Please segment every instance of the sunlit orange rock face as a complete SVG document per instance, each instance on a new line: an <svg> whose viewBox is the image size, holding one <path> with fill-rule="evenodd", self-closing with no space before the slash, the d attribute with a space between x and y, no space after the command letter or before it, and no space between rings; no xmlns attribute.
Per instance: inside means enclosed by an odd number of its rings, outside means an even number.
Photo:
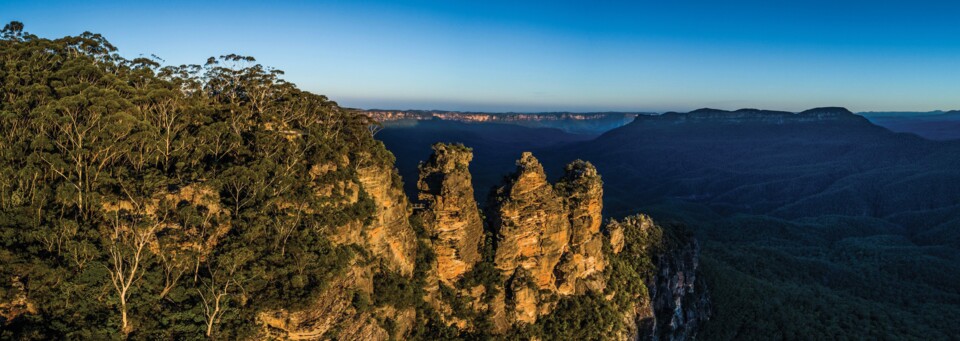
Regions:
<svg viewBox="0 0 960 341"><path fill-rule="evenodd" d="M565 175L555 186L549 183L539 161L531 153L523 153L517 163L517 170L496 193L491 211L491 228L498 233L495 264L505 280L505 289L513 294L509 305L514 307L514 319L519 322L534 323L537 317L552 312L552 305L541 294L569 295L591 291L600 292L604 289L603 272L606 264L602 253L603 237L600 232L602 221L602 183L596 169L590 163L578 160L567 166Z"/></svg>
<svg viewBox="0 0 960 341"><path fill-rule="evenodd" d="M369 297L374 295L374 275L380 271L389 270L410 278L413 274L417 249L416 234L409 222L410 204L391 165L374 163L363 165L354 164L352 160L345 158L311 167L311 177L315 179L339 168L354 167L357 172L357 181L342 181L333 186L321 187L316 190L317 199L337 207L345 207L358 201L360 189L372 200L375 209L369 223L353 221L324 230L325 236L336 245L357 245L379 261L370 262L357 258L352 259L343 272L334 276L313 301L299 309L278 309L260 312L256 317L263 329L257 338L267 339L312 340L330 339L333 334L339 339L352 340L385 340L401 338L415 323L415 311L412 307L399 309L390 305L368 309L358 309L354 304L358 296ZM386 329L377 321L389 318L396 322L396 328L392 331Z"/></svg>
<svg viewBox="0 0 960 341"><path fill-rule="evenodd" d="M395 183L393 175L395 171L390 167L371 166L358 169L358 179L363 189L373 200L376 206L376 211L373 222L366 231L366 242L370 251L383 258L391 269L396 270L405 275L412 275L416 253L416 236L408 220L409 212L409 203L399 183Z"/></svg>
<svg viewBox="0 0 960 341"><path fill-rule="evenodd" d="M483 224L475 198L468 167L472 157L471 150L461 145L435 144L433 148L434 152L430 159L420 166L420 175L418 183L419 199L426 206L421 215L426 232L430 235L437 260L437 275L444 284L451 285L465 273L471 270L481 257L480 248L483 237Z"/></svg>
<svg viewBox="0 0 960 341"><path fill-rule="evenodd" d="M588 162L577 160L567 166L565 175L556 185L557 191L563 197L571 224L570 250L564 256L559 267L558 290L561 295L580 294L588 291L601 292L605 285L602 273L606 265L602 250L603 244L603 237L601 233L602 217L602 181L595 167Z"/></svg>
<svg viewBox="0 0 960 341"><path fill-rule="evenodd" d="M260 312L256 319L262 324L263 328L258 338L286 340L318 340L329 339L331 333L344 340L386 340L395 339L407 332L414 323L415 313L413 308L399 309L389 306L368 310L358 310L352 304L352 300L358 292L373 294L373 275L376 269L369 265L365 266L354 263L349 266L347 271L334 279L319 295L316 300L305 308L291 311L284 309ZM377 318L394 318L399 328L392 334L377 323Z"/></svg>
<svg viewBox="0 0 960 341"><path fill-rule="evenodd" d="M519 267L528 272L531 280L538 289L556 291L556 278L553 271L568 248L571 230L565 206L561 198L547 181L541 164L531 153L524 153L517 163L518 167L517 171L504 186L497 190L496 207L494 211L493 223L499 237L496 253L495 264L504 277L511 277Z"/></svg>
<svg viewBox="0 0 960 341"><path fill-rule="evenodd" d="M350 339L381 340L401 338L415 328L419 314L412 307L400 308L388 305L368 310L353 306L358 297L374 296L374 274L387 268L411 279L415 264L424 287L422 299L437 313L442 323L464 332L488 327L493 334L507 333L513 327L534 324L556 310L557 301L580 295L598 294L610 301L617 293L606 286L605 274L614 267L612 260L626 248L641 257L663 251L649 248L660 244L660 230L648 216L640 215L602 224L603 184L597 169L588 162L577 160L567 165L564 174L554 185L548 181L541 163L530 153L522 153L515 170L494 193L484 211L477 206L469 167L474 155L465 145L434 144L432 156L419 167L417 202L411 207L389 167L359 168L357 184L372 200L377 209L370 224L355 222L328 231L333 242L360 245L379 262L355 261L333 280L316 301L305 309L290 311L282 309L258 314L265 336L293 339L315 339L335 335ZM651 278L658 286L650 291L654 298L641 291L626 294L635 304L620 311L624 320L623 339L654 335L653 326L677 308L704 317L702 293L692 289L698 249L694 243L690 250L655 258L666 271ZM388 318L396 323L390 330L376 322ZM489 324L479 324L474 316L487 316ZM683 335L696 326L673 328ZM340 193L349 200L349 191L333 190L325 193ZM689 295L696 303L689 307L684 305ZM612 252L604 253L604 244L608 241ZM626 241L628 234L643 244ZM416 258L417 252L424 252L424 258ZM485 236L495 237L485 244Z"/></svg>

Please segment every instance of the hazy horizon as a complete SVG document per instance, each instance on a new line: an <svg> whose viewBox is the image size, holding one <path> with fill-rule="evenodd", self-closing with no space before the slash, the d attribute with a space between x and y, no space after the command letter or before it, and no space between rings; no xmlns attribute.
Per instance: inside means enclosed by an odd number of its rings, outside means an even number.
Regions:
<svg viewBox="0 0 960 341"><path fill-rule="evenodd" d="M753 109L769 111L780 111L797 113L810 109L829 107L843 107L841 106L820 105L822 106L812 106L806 109L798 110L784 110L772 108L728 108L704 107L682 110L540 110L518 111L504 110L506 111L484 110L465 110L434 108L388 108L374 107L366 108L345 106L354 109L372 111L410 111L443 112L481 113L490 114L529 114L552 113L646 113L661 114L669 112L678 112L682 113L700 109L714 109L728 111L734 111L744 109L748 110ZM945 113L955 111L960 111L959 109L910 110L881 110L855 111L845 108L856 114L912 113L922 114L931 113Z"/></svg>

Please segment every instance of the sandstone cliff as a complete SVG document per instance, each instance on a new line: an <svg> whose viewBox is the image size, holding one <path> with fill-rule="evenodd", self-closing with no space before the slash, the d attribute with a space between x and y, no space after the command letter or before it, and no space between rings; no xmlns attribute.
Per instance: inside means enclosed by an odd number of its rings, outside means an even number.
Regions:
<svg viewBox="0 0 960 341"><path fill-rule="evenodd" d="M602 214L602 181L595 167L588 162L577 160L567 166L565 175L556 186L558 192L562 196L567 207L568 218L571 223L570 251L565 255L558 269L558 293L566 295L576 293L581 294L587 291L601 292L604 288L603 272L606 266L603 250L603 238L601 234Z"/></svg>
<svg viewBox="0 0 960 341"><path fill-rule="evenodd" d="M571 231L569 217L564 202L547 180L542 166L532 154L524 152L517 164L517 171L507 179L503 187L497 190L490 209L492 229L497 233L495 264L505 281L504 306L512 307L514 314L498 314L497 325L501 327L515 322L534 323L537 317L549 312L551 308L540 303L546 298L539 293L550 294L557 292L556 270L562 256L568 251ZM500 302L496 302L499 311Z"/></svg>
<svg viewBox="0 0 960 341"><path fill-rule="evenodd" d="M402 276L411 277L414 271L417 248L416 235L408 219L412 211L408 199L403 193L396 172L391 165L369 164L364 167L356 167L357 182L347 182L333 188L322 188L315 193L320 200L337 199L329 202L335 207L344 208L358 200L360 189L369 196L374 207L370 222L353 221L326 231L326 237L336 245L351 245L365 251L355 257L342 273L336 275L327 286L321 289L315 300L304 309L289 310L283 309L261 312L256 318L263 328L260 337L275 339L302 340L340 339L349 340L384 340L400 338L415 325L415 311L412 307L400 308L389 305L370 307L368 303L375 294L374 276L382 271L393 271ZM345 167L355 167L351 160L346 157L336 162L314 166L311 171L313 179ZM388 320L393 321L392 328L386 328L382 321Z"/></svg>
<svg viewBox="0 0 960 341"><path fill-rule="evenodd" d="M474 264L480 260L480 250L483 234L483 225L475 198L468 167L473 153L467 148L461 145L435 144L433 148L434 152L429 160L420 166L420 175L418 183L419 199L425 206L421 214L426 233L433 242L434 252L437 259L437 275L444 284L450 285L473 268Z"/></svg>
<svg viewBox="0 0 960 341"><path fill-rule="evenodd" d="M659 226L648 216L640 214L628 217L620 221L612 220L607 225L608 236L620 240L619 245L613 245L614 255L634 259L641 255L648 255L653 274L645 279L647 294L643 297L636 297L633 309L626 309L625 314L628 329L625 338L632 340L686 340L695 339L700 324L710 318L710 303L706 287L699 275L700 246L697 240L686 234L681 228L665 229ZM634 243L627 246L622 242L628 236Z"/></svg>
<svg viewBox="0 0 960 341"><path fill-rule="evenodd" d="M619 323L592 322L605 329L592 337L608 339L693 339L701 322L709 317L709 302L698 274L699 245L691 237L664 236L664 229L643 214L603 224L603 188L600 174L590 162L573 161L554 185L549 182L541 164L531 153L522 153L515 170L495 192L487 206L485 221L475 200L469 167L474 158L470 149L461 145L435 144L430 158L420 165L418 204L410 206L390 168L359 169L356 187L368 194L376 206L376 213L369 224L355 222L329 232L331 241L360 246L368 256L356 258L344 273L339 274L308 309L268 311L258 316L266 337L286 339L351 339L382 340L403 338L430 339L438 337L508 335L543 339L552 335L532 333L544 323L615 316ZM403 290L404 299L424 304L364 303L381 295L397 295L390 290ZM392 283L388 289L378 288L374 278L384 271L395 272L402 283ZM591 305L591 296L609 302L583 312L559 309L560 304ZM484 239L485 233L494 235L493 241Z"/></svg>
<svg viewBox="0 0 960 341"><path fill-rule="evenodd" d="M695 338L700 324L710 318L710 303L707 290L698 274L700 251L699 243L692 238L682 243L679 247L666 250L656 256L657 260L656 264L657 272L652 282L648 283L654 318L654 322L649 334L655 340L687 340Z"/></svg>
<svg viewBox="0 0 960 341"><path fill-rule="evenodd" d="M373 275L376 269L362 264L353 264L349 271L339 276L322 291L317 300L306 309L293 311L282 310L265 312L258 315L258 320L264 325L263 338L299 340L341 339L346 340L386 340L401 336L413 326L415 314L414 309L399 309L389 306L372 309L355 306L355 302L357 295L370 295L374 292ZM390 318L399 322L403 329L395 330L393 334L381 326L377 319Z"/></svg>
<svg viewBox="0 0 960 341"><path fill-rule="evenodd" d="M570 223L563 203L553 188L547 181L542 165L531 153L524 153L517 163L518 169L496 193L492 219L493 229L499 234L495 262L497 267L505 277L511 277L517 269L522 268L530 273L532 282L540 289L554 290L556 281L553 270L568 247L570 235Z"/></svg>
<svg viewBox="0 0 960 341"><path fill-rule="evenodd" d="M377 210L372 224L364 231L366 235L366 242L369 246L371 251L385 259L391 268L398 270L404 274L409 275L413 272L416 253L416 236L408 220L411 210L408 199L404 193L392 165L378 165L361 168L357 171L360 183L364 191L372 197Z"/></svg>
<svg viewBox="0 0 960 341"><path fill-rule="evenodd" d="M628 124L637 116L656 115L652 113L632 112L608 112L586 113L557 112L547 113L499 113L465 112L409 110L405 111L387 110L367 110L362 113L388 126L401 126L414 124L418 121L439 120L469 123L486 123L509 124L535 128L553 128L576 134L595 135Z"/></svg>

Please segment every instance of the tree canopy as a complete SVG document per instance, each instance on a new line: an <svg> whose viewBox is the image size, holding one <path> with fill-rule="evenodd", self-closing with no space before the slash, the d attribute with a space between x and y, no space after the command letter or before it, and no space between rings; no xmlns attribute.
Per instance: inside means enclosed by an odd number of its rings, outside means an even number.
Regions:
<svg viewBox="0 0 960 341"><path fill-rule="evenodd" d="M255 312L281 307L291 308L308 301L357 254L350 247L336 246L325 238L323 230L351 222L368 223L373 209L369 196L342 183L356 180L356 169L372 163L392 163L392 156L371 135L369 118L342 108L325 97L303 91L281 78L284 72L255 63L255 58L231 54L209 59L204 64L169 66L156 57L124 59L103 35L88 33L56 39L40 38L24 31L23 23L10 22L0 34L0 198L0 298L9 303L29 294L29 301L3 308L0 338L48 339L52 338L111 339L124 337L178 339L203 337L232 338L250 334Z"/></svg>

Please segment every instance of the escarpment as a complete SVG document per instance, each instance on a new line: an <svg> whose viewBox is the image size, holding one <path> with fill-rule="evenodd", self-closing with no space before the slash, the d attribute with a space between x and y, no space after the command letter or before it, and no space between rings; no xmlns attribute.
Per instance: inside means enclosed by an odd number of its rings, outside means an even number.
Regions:
<svg viewBox="0 0 960 341"><path fill-rule="evenodd" d="M665 229L657 225L649 216L641 214L607 222L606 231L612 242L613 257L629 262L634 261L650 262L645 270L651 271L643 280L647 292L645 296L638 293L629 294L633 307L625 309L624 315L628 340L684 340L695 339L701 323L709 319L711 305L707 289L699 273L700 246L697 240L687 235L682 228ZM624 240L639 241L625 244ZM634 268L644 270L644 266Z"/></svg>
<svg viewBox="0 0 960 341"><path fill-rule="evenodd" d="M696 240L690 239L682 242L677 247L665 250L656 255L656 263L657 271L652 282L648 283L654 319L653 327L647 330L654 339L673 340L688 340L696 337L700 323L709 319L711 306L707 290L698 274L700 251L700 245Z"/></svg>
<svg viewBox="0 0 960 341"><path fill-rule="evenodd" d="M387 272L397 278L411 278L414 274L417 251L416 234L408 219L411 212L409 201L403 193L395 170L385 162L370 162L362 166L347 158L311 167L311 176L315 182L338 171L351 170L356 172L356 179L325 186L313 194L328 203L330 209L348 210L359 201L360 191L367 197L371 212L366 222L355 220L325 230L324 236L338 247L352 247L363 252L351 257L349 263L327 282L323 288L318 288L312 302L302 302L297 309L264 310L257 315L257 320L263 328L259 336L278 339L301 340L315 340L337 338L362 340L386 340L401 337L414 325L416 313L412 307L400 305L390 301L374 304L377 293L376 278ZM389 328L380 321L393 321Z"/></svg>
<svg viewBox="0 0 960 341"><path fill-rule="evenodd" d="M699 246L691 237L666 230L644 214L602 223L603 191L600 173L591 163L578 160L568 164L559 180L551 185L540 162L530 153L521 154L516 171L505 178L482 212L474 198L469 166L473 159L472 151L463 145L434 144L432 156L420 165L418 202L408 211L406 199L396 195L400 185L386 171L359 172L358 183L379 209L368 227L343 227L332 235L364 247L372 258L356 260L325 289L314 303L295 311L279 310L261 314L258 319L268 327L263 335L289 339L356 338L378 340L394 338L431 339L443 336L474 337L511 335L534 338L589 336L593 338L679 340L695 338L699 325L709 317L709 301L702 280L698 279ZM568 334L546 331L557 323L591 326ZM377 280L392 273L390 281Z"/></svg>

